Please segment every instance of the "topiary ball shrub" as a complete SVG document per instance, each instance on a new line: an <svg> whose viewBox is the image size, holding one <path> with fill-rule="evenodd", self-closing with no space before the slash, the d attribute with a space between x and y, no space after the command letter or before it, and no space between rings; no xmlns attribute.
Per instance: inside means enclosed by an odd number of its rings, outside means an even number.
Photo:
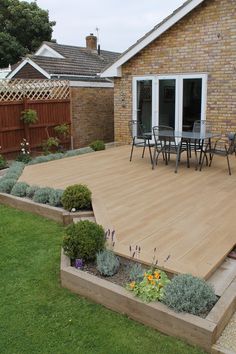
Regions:
<svg viewBox="0 0 236 354"><path fill-rule="evenodd" d="M30 199L33 199L35 192L41 188L35 185L31 185L33 186L29 186L26 190L26 197Z"/></svg>
<svg viewBox="0 0 236 354"><path fill-rule="evenodd" d="M63 240L63 245L64 253L73 260L78 259L83 259L83 261L92 261L96 258L96 254L104 249L105 245L105 233L103 227L95 223L86 220L73 224L69 225L66 229L66 234Z"/></svg>
<svg viewBox="0 0 236 354"><path fill-rule="evenodd" d="M193 276L189 274L185 274L174 277L170 283L166 285L165 290L165 294L163 300L164 303L175 311L178 312L185 312L190 313L196 315L203 314L210 310L214 305L216 303L217 299L212 287L204 280L200 278Z"/></svg>
<svg viewBox="0 0 236 354"><path fill-rule="evenodd" d="M17 180L13 178L5 178L5 175L0 181L0 192L5 193L11 193L11 191Z"/></svg>
<svg viewBox="0 0 236 354"><path fill-rule="evenodd" d="M120 263L119 258L115 255L113 251L109 250L105 250L100 252L96 255L96 257L97 269L101 275L108 276L112 276L117 273L118 269L119 269Z"/></svg>
<svg viewBox="0 0 236 354"><path fill-rule="evenodd" d="M49 204L49 202L50 196L53 190L52 188L46 187L44 188L40 188L37 190L36 191L33 197L33 201L38 203L45 204Z"/></svg>
<svg viewBox="0 0 236 354"><path fill-rule="evenodd" d="M67 210L70 211L73 209L77 210L86 209L91 209L91 192L87 186L81 184L77 184L67 187L64 192L61 199L63 207Z"/></svg>
<svg viewBox="0 0 236 354"><path fill-rule="evenodd" d="M92 142L89 146L95 151L105 150L105 144L104 142L100 140L95 140L97 141Z"/></svg>
<svg viewBox="0 0 236 354"><path fill-rule="evenodd" d="M65 191L58 189L54 189L56 190L52 190L49 197L49 205L57 207L63 206L62 205L61 199L64 192Z"/></svg>
<svg viewBox="0 0 236 354"><path fill-rule="evenodd" d="M13 187L11 191L11 194L15 196L21 197L25 197L26 195L26 191L29 186L27 183L23 182L17 182Z"/></svg>

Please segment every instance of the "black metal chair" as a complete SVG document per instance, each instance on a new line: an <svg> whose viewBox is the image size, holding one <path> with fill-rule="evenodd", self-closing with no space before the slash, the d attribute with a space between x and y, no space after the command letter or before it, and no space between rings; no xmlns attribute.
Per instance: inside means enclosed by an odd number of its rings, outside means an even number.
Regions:
<svg viewBox="0 0 236 354"><path fill-rule="evenodd" d="M131 120L130 122L129 120L129 127L130 133L132 140L132 144L130 156L130 161L132 161L133 151L134 147L141 147L143 148L142 155L142 159L144 156L146 147L148 147L150 156L151 164L152 162L152 154L151 149L154 145L155 144L151 143L152 137L152 132L146 133L144 127L139 121L135 120Z"/></svg>
<svg viewBox="0 0 236 354"><path fill-rule="evenodd" d="M161 152L166 165L168 165L170 158L171 153L176 155L176 164L175 171L177 174L178 164L179 163L181 154L183 151L187 151L187 164L189 168L189 158L188 149L183 148L182 146L182 142L181 142L177 145L176 141L173 128L168 126L156 126L154 127L153 128L153 133L155 144L154 148L154 152L152 161L153 163L152 167L154 170L154 165L156 164L157 165L158 158L160 154Z"/></svg>
<svg viewBox="0 0 236 354"><path fill-rule="evenodd" d="M200 171L202 170L203 163L207 153L209 154L210 158L209 168L211 166L213 159L215 155L226 157L229 175L231 175L231 169L229 159L229 155L231 155L236 152L235 151L236 141L236 134L226 137L228 138L228 142L226 144L225 140L221 137L217 139L213 147L212 147L210 143L208 143L204 152L204 155L201 162Z"/></svg>
<svg viewBox="0 0 236 354"><path fill-rule="evenodd" d="M206 154L205 153L205 151L207 144L211 144L211 142L209 139L207 142L204 140L195 140L189 142L189 152L191 158L191 151L194 151L195 155L195 159L197 160L199 165L201 165L202 157L203 153L204 154L206 158L206 165L208 165L208 158ZM202 132L207 133L211 133L212 131L212 124L205 120L196 120L194 123L192 131L194 133L200 133ZM199 160L198 160L197 153L200 152L200 155Z"/></svg>

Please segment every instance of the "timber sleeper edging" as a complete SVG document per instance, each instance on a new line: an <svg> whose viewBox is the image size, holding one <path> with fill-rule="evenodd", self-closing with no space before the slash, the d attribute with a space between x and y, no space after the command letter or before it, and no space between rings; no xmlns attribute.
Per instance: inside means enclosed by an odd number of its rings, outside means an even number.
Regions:
<svg viewBox="0 0 236 354"><path fill-rule="evenodd" d="M222 295L221 299L217 303L210 312L207 318L203 318L189 314L176 313L161 302L145 303L139 299L122 287L83 271L74 268L70 266L70 259L61 251L61 266L60 270L62 287L66 288L78 294L119 313L124 314L137 321L154 328L164 333L181 339L193 345L197 345L210 353L213 345L223 330L224 324L235 309L235 302L234 287L233 283L227 290L227 293Z"/></svg>
<svg viewBox="0 0 236 354"><path fill-rule="evenodd" d="M80 211L71 213L63 209L64 208L55 207L45 204L36 203L30 199L18 197L8 194L4 193L0 193L0 203L24 211L33 213L47 218L64 224L65 225L72 223L74 218L87 217L93 217L94 215L93 211Z"/></svg>

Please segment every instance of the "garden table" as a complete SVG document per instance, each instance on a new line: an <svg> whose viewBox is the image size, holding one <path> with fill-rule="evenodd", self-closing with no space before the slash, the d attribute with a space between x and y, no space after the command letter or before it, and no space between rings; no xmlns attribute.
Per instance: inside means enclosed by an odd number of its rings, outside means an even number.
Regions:
<svg viewBox="0 0 236 354"><path fill-rule="evenodd" d="M198 145L200 150L200 157L199 162L197 157L196 148L195 149L195 167L196 171L198 168L198 164L202 163L201 162L202 155L204 152L203 148L204 146L204 140L208 140L209 144L211 144L211 139L218 136L218 134L213 133L204 131L204 130L200 132L187 131L165 130L161 130L159 136L162 138L173 139L173 137L178 145L178 148L176 156L176 160L175 173L177 173L178 169L178 163L179 163L182 144L185 141L187 145L187 149L189 149L190 145L190 143L193 143L195 147ZM149 133L144 133L150 136L153 133L147 132ZM189 163L188 166L189 168Z"/></svg>

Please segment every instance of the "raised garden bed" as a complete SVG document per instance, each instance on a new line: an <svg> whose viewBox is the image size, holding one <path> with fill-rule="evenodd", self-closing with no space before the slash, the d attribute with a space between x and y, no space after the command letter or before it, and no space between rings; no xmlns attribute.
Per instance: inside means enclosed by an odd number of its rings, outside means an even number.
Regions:
<svg viewBox="0 0 236 354"><path fill-rule="evenodd" d="M53 207L49 205L36 203L30 199L18 197L8 194L0 193L0 203L19 209L23 211L31 212L33 213L47 218L65 224L63 225L67 225L72 222L74 218L89 217L94 217L93 211L80 211L72 213L67 211L62 208L57 207Z"/></svg>
<svg viewBox="0 0 236 354"><path fill-rule="evenodd" d="M121 286L113 283L84 271L72 267L70 260L62 251L61 258L61 282L62 286L76 293L103 305L108 308L120 313L125 314L131 318L156 329L166 334L180 338L193 345L197 345L210 352L213 345L222 332L229 319L235 310L236 306L236 281L232 282L208 315L204 318L189 314L184 314L176 313L160 302L149 303L145 303L140 300Z"/></svg>

